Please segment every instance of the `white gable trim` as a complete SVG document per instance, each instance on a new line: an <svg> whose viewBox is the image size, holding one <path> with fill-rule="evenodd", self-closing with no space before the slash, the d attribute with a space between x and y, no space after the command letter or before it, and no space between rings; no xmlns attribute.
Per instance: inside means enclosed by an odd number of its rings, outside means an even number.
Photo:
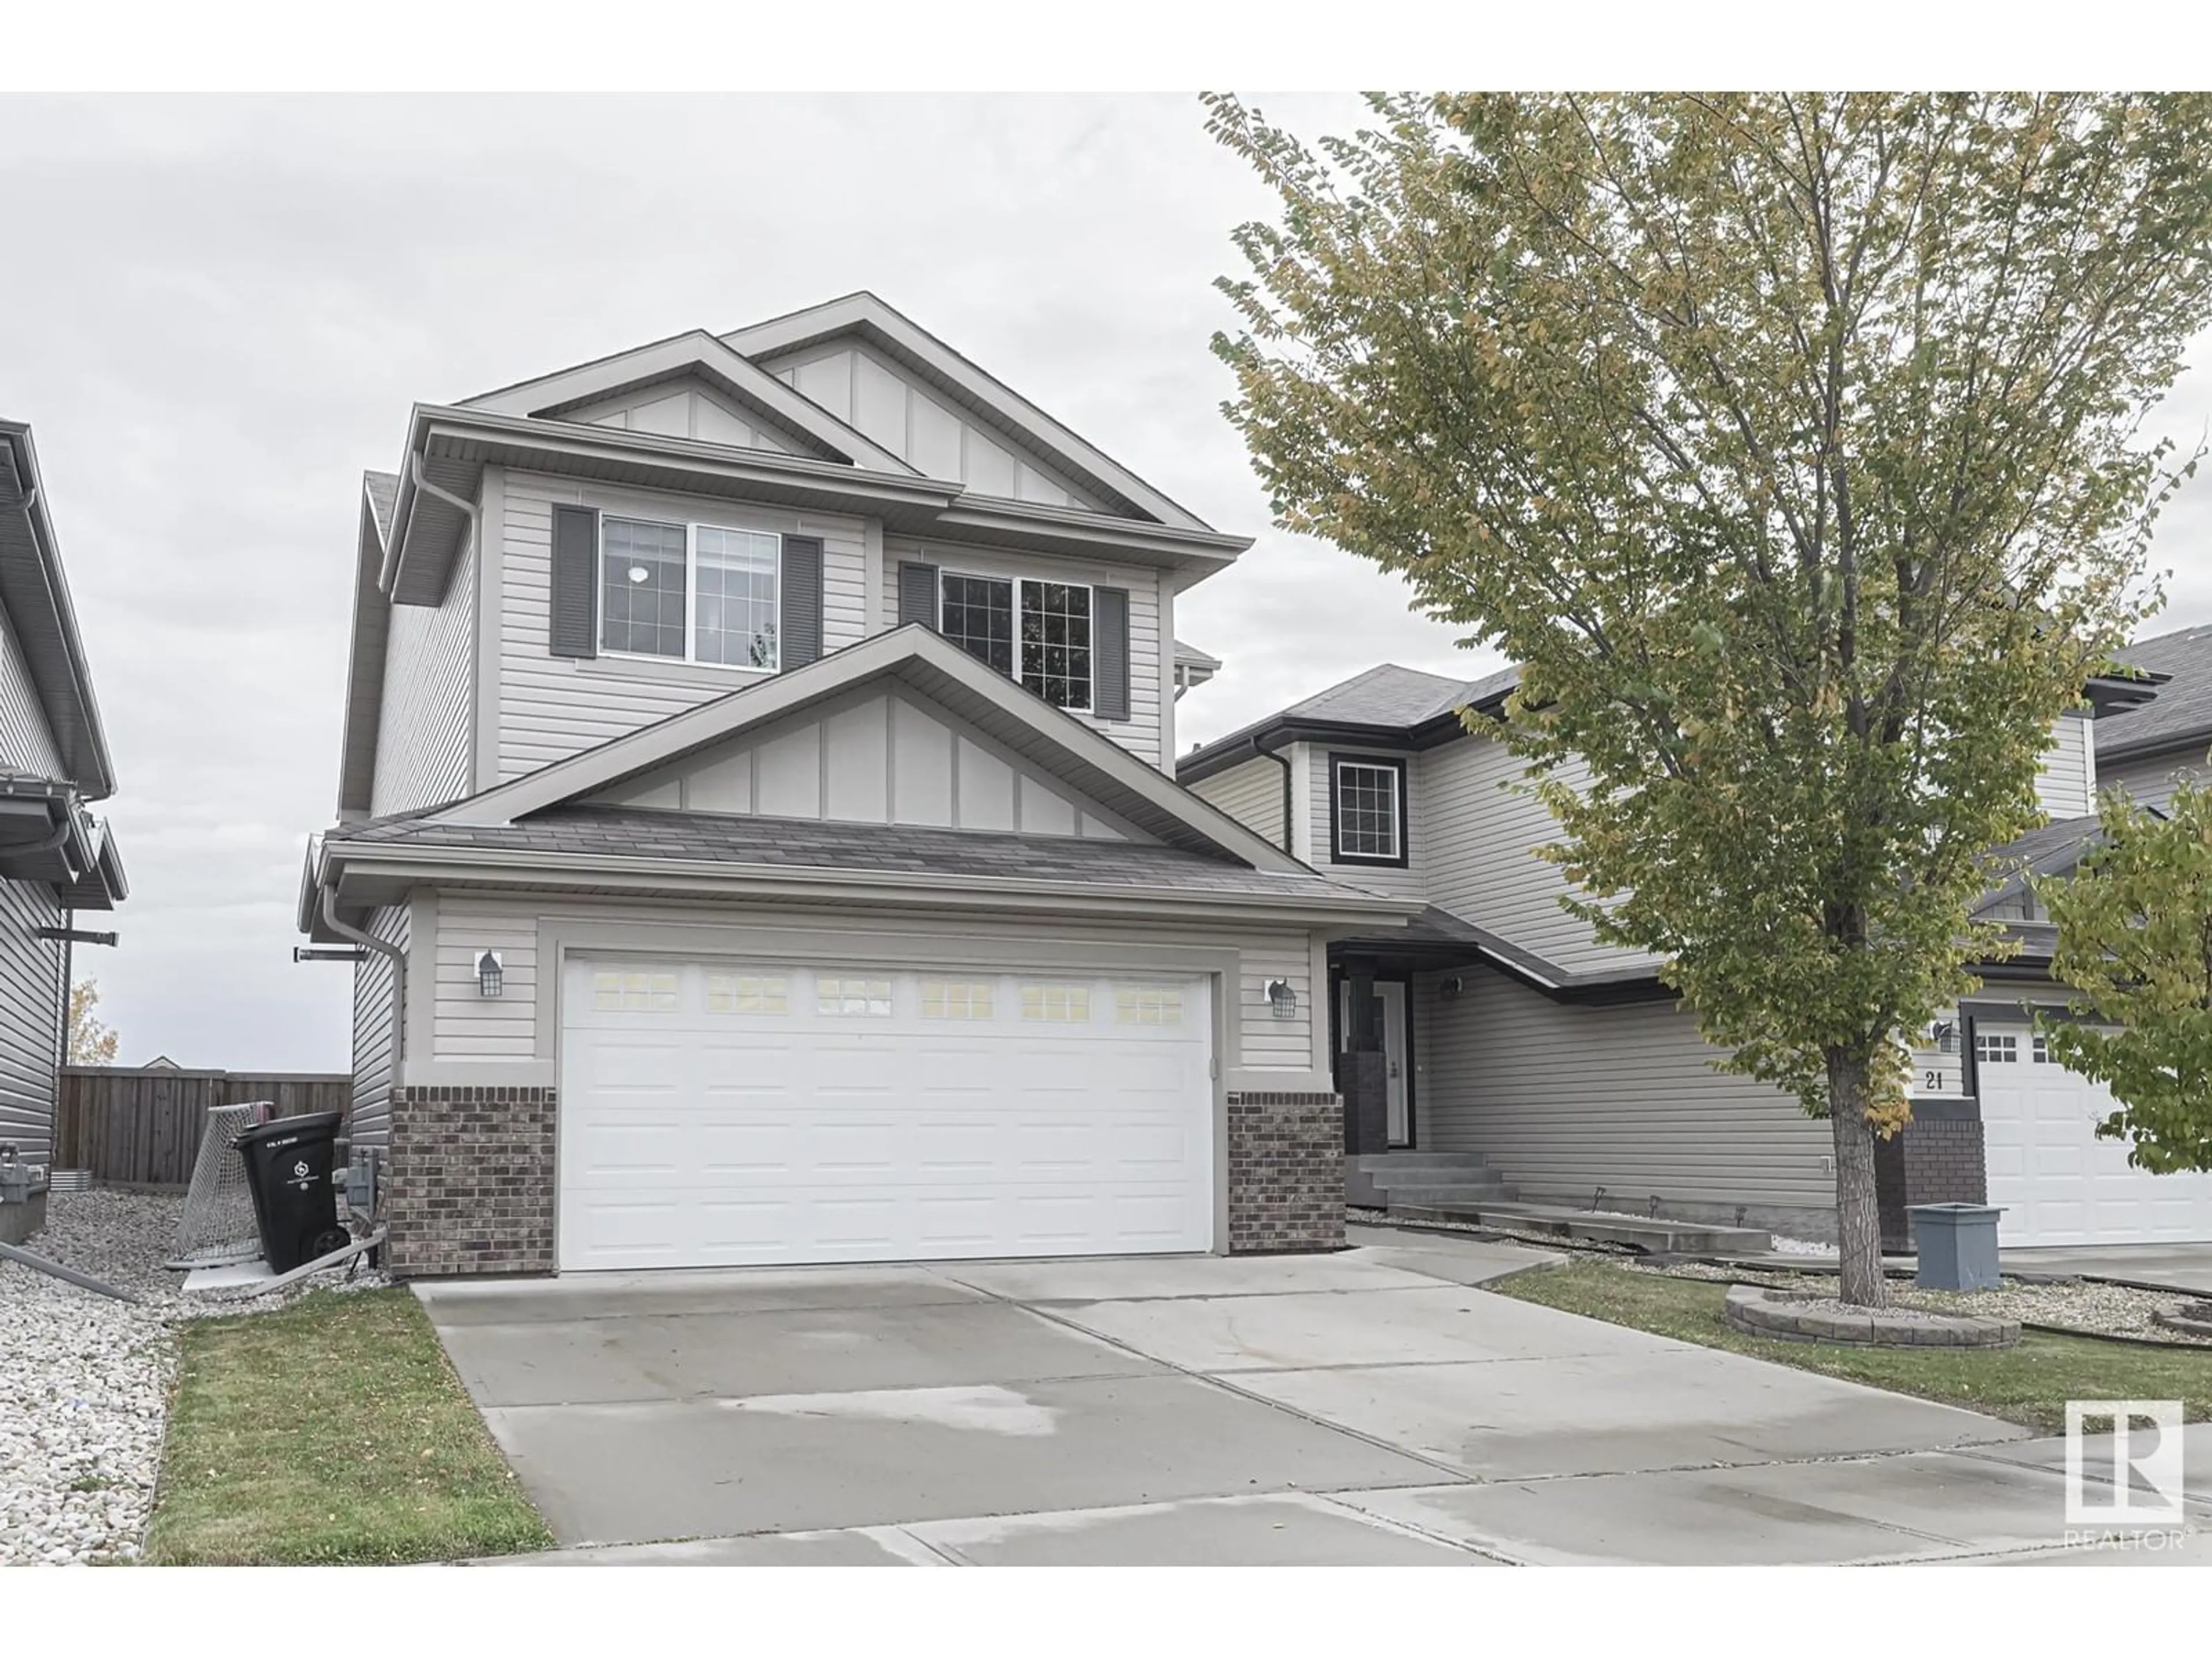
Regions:
<svg viewBox="0 0 2212 1659"><path fill-rule="evenodd" d="M908 624L738 690L431 814L434 821L487 825L508 823L665 765L705 745L732 738L874 678L917 670L976 699L1066 762L1056 769L1068 787L1149 835L1171 844L1211 846L1262 871L1304 872L1307 866L1081 722L1050 706L920 624Z"/></svg>
<svg viewBox="0 0 2212 1659"><path fill-rule="evenodd" d="M869 470L919 477L903 459L885 450L703 331L696 331L466 400L459 407L484 412L557 420L565 411L660 380L693 374L788 431L817 444L836 458Z"/></svg>
<svg viewBox="0 0 2212 1659"><path fill-rule="evenodd" d="M1042 457L1072 472L1085 485L1124 499L1140 513L1166 526L1206 533L1212 527L874 295L863 291L721 336L724 343L756 362L789 354L843 333L855 334L951 386L962 398L1006 424Z"/></svg>

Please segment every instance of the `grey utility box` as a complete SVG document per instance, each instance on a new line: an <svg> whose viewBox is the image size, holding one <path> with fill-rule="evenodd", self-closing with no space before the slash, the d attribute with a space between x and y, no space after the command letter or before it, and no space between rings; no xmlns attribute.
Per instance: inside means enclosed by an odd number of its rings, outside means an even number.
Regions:
<svg viewBox="0 0 2212 1659"><path fill-rule="evenodd" d="M1998 1247L1999 1207L1960 1201L1909 1206L1917 1259L1917 1284L1923 1289L1972 1291L1997 1288L2001 1281Z"/></svg>

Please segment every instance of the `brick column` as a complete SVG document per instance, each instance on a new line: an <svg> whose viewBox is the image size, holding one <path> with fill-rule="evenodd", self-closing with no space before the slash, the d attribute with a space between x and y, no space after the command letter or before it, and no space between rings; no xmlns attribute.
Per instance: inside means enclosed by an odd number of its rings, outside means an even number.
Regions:
<svg viewBox="0 0 2212 1659"><path fill-rule="evenodd" d="M398 1278L549 1273L555 1268L554 1234L556 1090L533 1087L402 1087L392 1090L386 1214L390 1233L385 1256L390 1271Z"/></svg>
<svg viewBox="0 0 2212 1659"><path fill-rule="evenodd" d="M1912 1206L1946 1202L1987 1203L1985 1135L1976 1101L1916 1103L1911 1121L1899 1134L1876 1143L1877 1191L1884 1249L1901 1253L1912 1249L1908 1208Z"/></svg>
<svg viewBox="0 0 2212 1659"><path fill-rule="evenodd" d="M1345 1243L1344 1106L1338 1095L1317 1093L1231 1092L1227 1098L1228 1248L1232 1254L1319 1251L1341 1248Z"/></svg>

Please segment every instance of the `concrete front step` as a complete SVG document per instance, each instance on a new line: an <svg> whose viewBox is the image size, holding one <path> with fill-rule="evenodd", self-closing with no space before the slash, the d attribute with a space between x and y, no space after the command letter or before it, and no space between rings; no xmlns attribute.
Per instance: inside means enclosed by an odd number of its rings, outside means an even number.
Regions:
<svg viewBox="0 0 2212 1659"><path fill-rule="evenodd" d="M1770 1235L1759 1230L1674 1220L1664 1218L1632 1218L1594 1213L1564 1207L1495 1200L1422 1204L1404 1201L1395 1190L1388 1210L1391 1216L1409 1220L1442 1220L1491 1224L1516 1231L1623 1245L1655 1254L1724 1255L1768 1251L1771 1243Z"/></svg>
<svg viewBox="0 0 2212 1659"><path fill-rule="evenodd" d="M1357 1169L1378 1175L1391 1172L1486 1170L1489 1167L1486 1154L1472 1152L1455 1152L1402 1150L1392 1152L1357 1155L1354 1161Z"/></svg>
<svg viewBox="0 0 2212 1659"><path fill-rule="evenodd" d="M1446 1180L1440 1172L1431 1172L1424 1178L1428 1184L1401 1184L1382 1182L1379 1175L1376 1177L1390 1210L1395 1212L1404 1207L1478 1204L1491 1205L1512 1202L1517 1196L1517 1188L1496 1176L1480 1181Z"/></svg>

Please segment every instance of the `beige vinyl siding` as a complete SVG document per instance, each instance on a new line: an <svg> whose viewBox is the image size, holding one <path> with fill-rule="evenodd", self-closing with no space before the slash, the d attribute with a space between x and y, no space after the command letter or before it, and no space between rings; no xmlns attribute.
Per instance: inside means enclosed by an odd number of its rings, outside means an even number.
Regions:
<svg viewBox="0 0 2212 1659"><path fill-rule="evenodd" d="M680 496L609 491L537 475L510 473L505 485L500 630L498 774L503 782L758 681L765 675L744 670L608 657L580 660L553 656L549 648L551 507L556 502L580 502L608 511L702 522L759 526L780 533L818 536L823 543L824 653L860 641L865 630L866 523L860 520Z"/></svg>
<svg viewBox="0 0 2212 1659"><path fill-rule="evenodd" d="M898 563L912 560L933 564L946 573L1121 587L1129 594L1129 720L1111 722L1079 713L1074 717L1149 763L1172 772L1172 757L1162 757L1162 686L1171 684L1171 642L1161 629L1160 574L1144 566L1121 566L936 544L890 543L885 546L880 621L885 629L898 625Z"/></svg>
<svg viewBox="0 0 2212 1659"><path fill-rule="evenodd" d="M1273 759L1260 758L1215 774L1193 786L1193 793L1276 845L1283 845L1285 780L1284 767ZM1308 848L1295 848L1299 856L1305 857Z"/></svg>
<svg viewBox="0 0 2212 1659"><path fill-rule="evenodd" d="M1599 1185L1607 1188L1608 1207L1633 1209L1655 1196L1674 1202L1832 1206L1828 1126L1806 1116L1794 1099L1752 1079L1716 1071L1691 1016L1669 1001L1602 1008L1560 1005L1492 971L1463 970L1462 995L1448 1001L1438 995L1439 975L1415 980L1417 1136L1423 1150L1480 1152L1528 1197L1571 1196L1586 1202Z"/></svg>
<svg viewBox="0 0 2212 1659"><path fill-rule="evenodd" d="M2098 763L2098 778L2100 787L2122 789L2141 805L2163 810L2170 801L2175 780L2182 776L2200 783L2212 776L2212 761L2208 761L2204 745Z"/></svg>
<svg viewBox="0 0 2212 1659"><path fill-rule="evenodd" d="M2053 819L2063 820L2085 816L2095 811L2097 770L2094 755L2094 722L2087 718L2063 717L2054 724L2052 743L2045 753L2037 781L2038 803Z"/></svg>
<svg viewBox="0 0 2212 1659"><path fill-rule="evenodd" d="M389 1140L390 1091L394 1080L394 1043L397 1018L394 963L381 952L368 951L354 970L353 1091L348 1132L356 1144L382 1146ZM410 912L405 904L372 911L363 925L364 930L404 949L409 947Z"/></svg>
<svg viewBox="0 0 2212 1659"><path fill-rule="evenodd" d="M11 621L0 610L0 766L52 779L59 779L63 764Z"/></svg>
<svg viewBox="0 0 2212 1659"><path fill-rule="evenodd" d="M463 798L472 791L477 550L471 538L455 563L446 594L436 606L393 605L391 613L371 805L373 816L404 811Z"/></svg>
<svg viewBox="0 0 2212 1659"><path fill-rule="evenodd" d="M37 927L62 926L64 915L44 884L0 880L0 1143L12 1142L24 1161L43 1164L50 1162L61 1006L62 945L34 937Z"/></svg>
<svg viewBox="0 0 2212 1659"><path fill-rule="evenodd" d="M529 1061L538 1051L536 1017L539 923L547 917L660 927L669 941L662 953L682 956L684 929L743 927L791 932L799 950L811 935L848 935L858 929L972 941L1003 936L1012 951L1033 956L1040 938L1066 944L1070 962L1081 962L1084 941L1237 951L1242 963L1236 1013L1244 1069L1309 1073L1313 1066L1315 992L1311 979L1312 938L1306 930L1242 929L1231 932L1059 920L1025 927L1018 921L930 920L860 913L655 905L455 890L440 893L435 951L432 1058L441 1061ZM471 968L477 954L487 948L501 951L506 984L500 999L482 999ZM1264 991L1268 980L1286 978L1297 997L1297 1018L1277 1019Z"/></svg>
<svg viewBox="0 0 2212 1659"><path fill-rule="evenodd" d="M1370 891L1418 899L1428 898L1428 814L1419 782L1425 757L1384 750L1370 750L1351 745L1316 744L1298 745L1307 751L1302 769L1310 797L1307 818L1311 827L1310 845L1298 848L1298 854L1323 874ZM1354 861L1338 862L1332 836L1333 757L1402 762L1405 765L1407 866L1404 868Z"/></svg>
<svg viewBox="0 0 2212 1659"><path fill-rule="evenodd" d="M1469 735L1422 753L1416 793L1420 815L1416 823L1428 848L1425 861L1428 897L1434 903L1571 972L1600 971L1651 964L1654 957L1598 943L1588 925L1559 908L1559 901L1570 889L1558 867L1536 858L1533 849L1557 841L1559 827L1540 800L1502 786L1521 782L1524 765L1493 739ZM1560 775L1571 785L1588 776L1579 763Z"/></svg>

